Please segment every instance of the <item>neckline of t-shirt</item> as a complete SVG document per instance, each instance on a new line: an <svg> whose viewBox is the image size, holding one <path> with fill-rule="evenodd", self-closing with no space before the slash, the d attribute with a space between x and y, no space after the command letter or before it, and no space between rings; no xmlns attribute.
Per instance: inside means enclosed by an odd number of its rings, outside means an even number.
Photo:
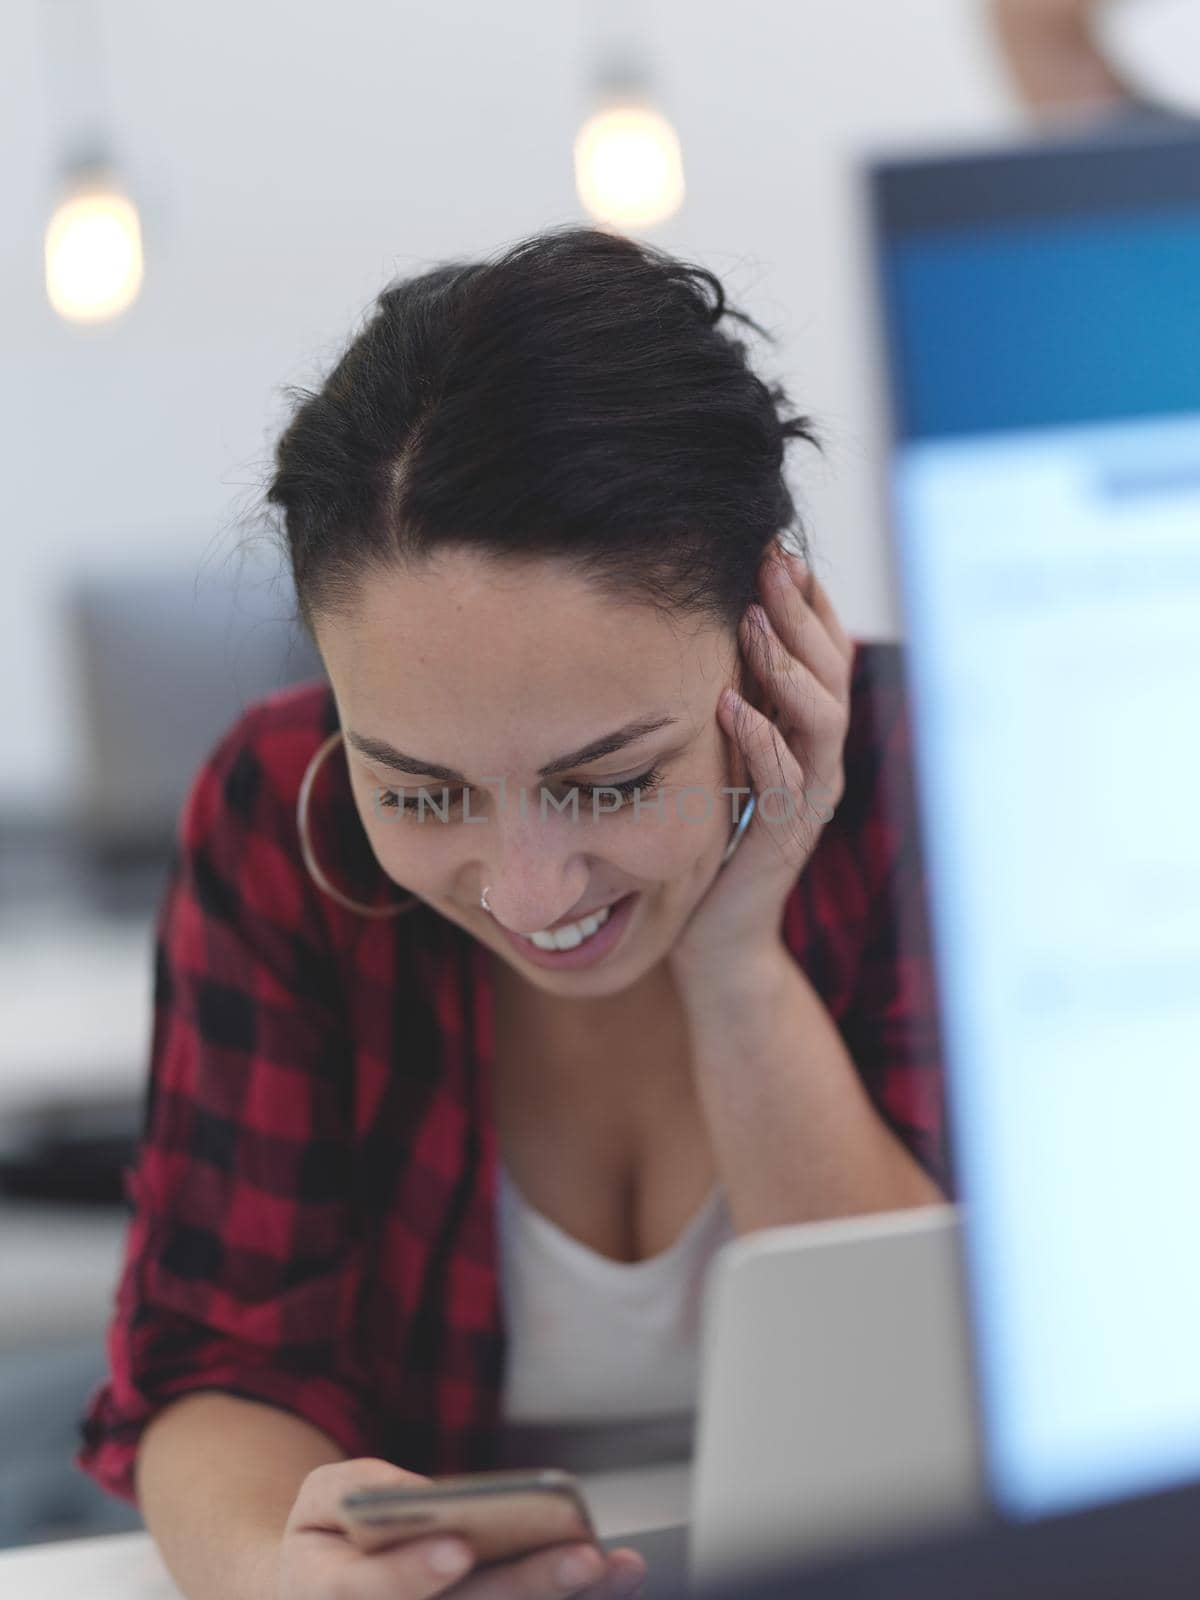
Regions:
<svg viewBox="0 0 1200 1600"><path fill-rule="evenodd" d="M599 1252L567 1232L532 1205L513 1179L502 1159L497 1160L497 1177L502 1190L507 1190L507 1198L524 1213L530 1224L561 1253L585 1260L591 1266L627 1280L647 1277L669 1264L686 1249L724 1200L724 1190L719 1182L714 1185L706 1198L671 1244L655 1255L632 1262L618 1261Z"/></svg>

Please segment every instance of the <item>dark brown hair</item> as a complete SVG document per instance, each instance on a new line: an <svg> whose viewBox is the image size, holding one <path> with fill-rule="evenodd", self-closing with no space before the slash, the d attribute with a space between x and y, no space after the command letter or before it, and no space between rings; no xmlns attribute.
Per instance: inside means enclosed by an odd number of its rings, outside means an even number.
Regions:
<svg viewBox="0 0 1200 1600"><path fill-rule="evenodd" d="M448 263L389 285L318 391L289 388L297 407L277 444L267 503L278 510L300 618L311 636L317 615L349 611L370 571L419 561L444 546L470 546L501 560L543 558L561 561L614 597L705 617L736 631L770 539L784 531L791 547L807 555L807 541L783 474L784 448L793 438L819 444L809 418L781 414L788 396L750 370L745 345L719 325L732 318L768 337L757 323L728 305L718 277L641 242L600 229L574 226L539 232L486 261Z"/></svg>

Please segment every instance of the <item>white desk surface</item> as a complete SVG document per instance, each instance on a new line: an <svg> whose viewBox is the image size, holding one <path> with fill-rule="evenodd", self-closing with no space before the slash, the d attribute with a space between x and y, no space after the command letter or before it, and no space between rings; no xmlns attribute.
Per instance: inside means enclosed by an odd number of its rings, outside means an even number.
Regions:
<svg viewBox="0 0 1200 1600"><path fill-rule="evenodd" d="M6 1600L180 1600L180 1593L170 1579L148 1534L137 1533L0 1551L0 1592ZM686 1463L602 1474L580 1475L600 1538L619 1538L686 1520L691 1470Z"/></svg>

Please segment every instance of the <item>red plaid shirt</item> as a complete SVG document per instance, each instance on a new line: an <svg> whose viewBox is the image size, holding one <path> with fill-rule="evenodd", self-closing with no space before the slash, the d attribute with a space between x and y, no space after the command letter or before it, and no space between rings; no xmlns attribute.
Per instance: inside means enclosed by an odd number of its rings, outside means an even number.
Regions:
<svg viewBox="0 0 1200 1600"><path fill-rule="evenodd" d="M304 869L295 821L300 777L320 741L339 725L331 689L320 681L286 689L249 706L197 772L183 809L155 935L154 1016L143 1136L126 1188L133 1209L108 1343L110 1374L88 1403L79 1464L107 1489L132 1500L132 1468L141 1428L164 1403L191 1390L218 1389L277 1405L310 1420L353 1456L381 1456L429 1475L486 1468L492 1461L505 1351L494 1223L496 1141L489 1097L492 999L483 947L426 905L396 918L362 918L320 891ZM914 808L901 648L895 644L858 643L843 798L785 906L784 940L826 1004L879 1112L948 1193L939 1036ZM353 802L343 751L336 747L322 766L309 803L313 845L326 874L355 899L384 906L401 893L378 866Z"/></svg>

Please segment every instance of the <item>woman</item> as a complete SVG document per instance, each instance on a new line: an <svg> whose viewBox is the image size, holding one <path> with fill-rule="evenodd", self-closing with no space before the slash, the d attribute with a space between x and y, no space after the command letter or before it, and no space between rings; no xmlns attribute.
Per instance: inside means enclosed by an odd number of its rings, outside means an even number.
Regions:
<svg viewBox="0 0 1200 1600"><path fill-rule="evenodd" d="M111 1377L89 1407L82 1464L112 1491L137 1498L172 1570L189 1596L387 1596L617 1593L645 1570L630 1550L558 1573L561 1547L478 1577L429 1567L430 1541L363 1559L329 1530L345 1487L499 1465L600 1466L606 1416L626 1459L652 1459L694 1404L698 1298L706 1262L728 1237L771 1224L933 1203L948 1195L934 1019L897 651L849 641L822 586L783 541L797 519L781 470L786 442L813 434L750 369L716 277L617 235L570 227L530 238L488 263L445 266L392 286L317 394L307 394L279 444L269 502L280 510L300 612L330 677L252 704L204 763L189 793L158 931L155 1023L145 1135L130 1190L134 1213L111 1341Z"/></svg>

